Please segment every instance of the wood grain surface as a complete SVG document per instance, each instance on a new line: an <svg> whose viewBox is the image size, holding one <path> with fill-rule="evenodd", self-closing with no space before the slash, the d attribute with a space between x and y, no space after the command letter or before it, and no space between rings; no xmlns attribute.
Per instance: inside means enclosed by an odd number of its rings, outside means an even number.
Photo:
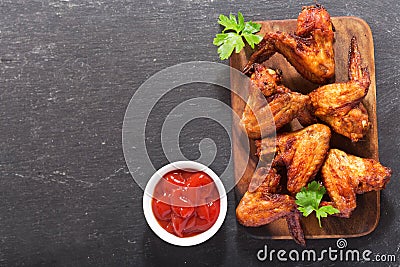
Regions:
<svg viewBox="0 0 400 267"><path fill-rule="evenodd" d="M371 82L367 96L363 101L368 113L371 124L371 128L363 139L358 142L352 142L347 138L333 132L331 140L331 148L338 148L351 154L366 158L372 158L378 161L378 140L376 110L376 95L374 49L372 34L370 28L366 22L358 18L352 17L333 17L332 21L336 30L334 47L335 57L335 82L343 82L348 80L348 57L351 39L354 35L357 39L364 66L368 66ZM357 196L357 208L349 219L339 218L332 216L321 220L324 227L320 228L315 216L303 217L302 223L306 238L338 238L355 237L365 235L373 231L378 223L380 212L379 192L371 192ZM257 164L258 159L251 156L249 162L243 155L245 151L240 143L242 132L234 130L233 134L235 171L235 178L238 182L236 189L238 203L245 192ZM286 59L281 54L276 54L263 64L273 69L280 68L283 72L283 84L294 91L306 94L310 92L318 86L304 79ZM290 237L285 219L281 219L262 227L247 229L252 236L259 238L285 239ZM261 34L270 31L278 31L295 32L297 20L284 20L280 21L261 21L262 27ZM239 70L243 69L252 51L248 48L231 57L230 65ZM232 108L238 115L243 112L246 103L236 94L232 94L231 99ZM289 126L292 130L301 127L296 120ZM253 147L250 153L255 154L254 142L250 141ZM240 125L233 125L234 129L239 129ZM242 169L247 169L241 177Z"/></svg>

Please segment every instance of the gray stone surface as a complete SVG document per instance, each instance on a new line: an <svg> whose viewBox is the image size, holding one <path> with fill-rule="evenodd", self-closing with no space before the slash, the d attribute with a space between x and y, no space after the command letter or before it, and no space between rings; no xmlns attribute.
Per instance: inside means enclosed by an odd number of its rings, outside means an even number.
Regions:
<svg viewBox="0 0 400 267"><path fill-rule="evenodd" d="M227 218L221 230L205 244L189 248L181 248L168 245L156 237L146 224L142 210L142 191L135 183L128 172L122 152L121 131L125 110L135 90L154 73L174 64L196 60L218 61L216 47L212 45L212 38L220 29L216 22L219 14L241 11L246 19L261 20L296 18L302 5L312 4L312 1L202 1L198 0L158 1L80 1L74 0L12 1L0 1L0 245L0 265L55 266L178 266L182 265L193 266L249 266L270 264L256 260L256 252L266 244L272 249L299 249L293 241L254 240L235 222L235 196L230 192ZM348 240L348 248L369 249L376 254L396 254L397 263L381 263L380 266L399 266L400 219L398 190L399 186L399 98L399 17L400 7L398 1L342 1L322 1L332 16L357 16L368 22L374 35L375 47L380 160L393 169L393 178L381 198L381 219L377 229L368 236ZM187 126L187 138L182 139L183 152L189 157L198 158L197 141L204 137L211 137L219 144L218 159L222 164L230 154L230 148L223 131L210 122L201 121ZM229 92L212 87L191 85L172 92L160 105L160 115L179 103L179 99L197 96L208 96L229 103ZM158 140L160 118L155 115L149 137L150 156L157 168L167 162L161 152ZM308 249L336 248L336 239L308 240ZM216 162L217 173L224 168ZM341 266L355 264L335 262ZM323 264L333 266L334 262L327 261ZM311 261L303 265L314 265Z"/></svg>

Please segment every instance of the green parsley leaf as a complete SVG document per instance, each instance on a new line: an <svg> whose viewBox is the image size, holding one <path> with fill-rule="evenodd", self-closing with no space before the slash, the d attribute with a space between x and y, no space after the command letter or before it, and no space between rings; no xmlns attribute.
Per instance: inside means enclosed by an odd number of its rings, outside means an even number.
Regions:
<svg viewBox="0 0 400 267"><path fill-rule="evenodd" d="M256 44L260 43L263 38L262 36L258 35L243 33L243 36L247 42L251 47L253 50L255 45Z"/></svg>
<svg viewBox="0 0 400 267"><path fill-rule="evenodd" d="M221 34L217 34L213 41L213 44L217 46L219 46L223 44L225 40L228 36L228 34L224 33L219 33Z"/></svg>
<svg viewBox="0 0 400 267"><path fill-rule="evenodd" d="M236 20L236 18L235 17L233 21L232 19L226 16L221 14L219 17L218 23L226 28L223 30L223 34L226 31L230 30L237 31L238 27Z"/></svg>
<svg viewBox="0 0 400 267"><path fill-rule="evenodd" d="M247 22L244 29L243 30L244 33L250 33L248 34L255 33L259 32L261 28L261 24L255 23L251 21L249 22Z"/></svg>
<svg viewBox="0 0 400 267"><path fill-rule="evenodd" d="M213 41L214 45L218 46L218 53L221 60L228 59L235 49L236 54L242 50L245 45L243 37L253 50L255 45L261 42L263 36L255 35L255 33L259 32L261 28L261 24L258 24L251 21L245 23L242 13L238 12L237 20L234 14L230 14L228 17L222 14L220 14L218 22L221 25L225 27L222 31L223 32L216 35Z"/></svg>
<svg viewBox="0 0 400 267"><path fill-rule="evenodd" d="M311 214L314 210L315 209L311 206L306 206L302 207L298 207L298 210L303 213L304 216L306 217Z"/></svg>
<svg viewBox="0 0 400 267"><path fill-rule="evenodd" d="M228 33L227 33L224 40L223 41L222 45L220 45L218 49L218 53L220 54L221 59L227 59L232 53L235 48L236 53L240 52L240 51L245 45L241 37L231 32L230 32ZM222 37L219 37L216 41L214 38L214 42L220 42Z"/></svg>
<svg viewBox="0 0 400 267"><path fill-rule="evenodd" d="M317 182L313 180L307 187L303 187L300 192L296 193L296 201L295 201L298 206L298 210L306 217L310 215L314 211L319 222L319 226L322 227L320 217L326 217L333 214L339 213L339 210L330 205L326 206L318 207L326 191L325 187Z"/></svg>
<svg viewBox="0 0 400 267"><path fill-rule="evenodd" d="M329 206L325 206L321 207L317 210L316 211L316 215L319 221L319 226L322 227L321 224L320 217L326 217L329 215L327 214L332 215L340 212L338 210L330 205Z"/></svg>
<svg viewBox="0 0 400 267"><path fill-rule="evenodd" d="M238 32L243 31L245 27L244 17L243 16L241 12L238 12Z"/></svg>

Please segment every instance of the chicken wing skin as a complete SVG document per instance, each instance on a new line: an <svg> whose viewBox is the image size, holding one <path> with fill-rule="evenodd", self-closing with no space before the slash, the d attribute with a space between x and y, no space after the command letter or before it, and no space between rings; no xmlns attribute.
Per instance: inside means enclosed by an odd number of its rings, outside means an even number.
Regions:
<svg viewBox="0 0 400 267"><path fill-rule="evenodd" d="M285 166L287 170L287 189L293 195L300 191L308 182L314 178L322 165L328 151L331 134L329 127L321 124L314 124L310 126L294 132L279 134L276 141L277 152L273 162L273 166ZM262 162L265 156L270 155L271 152L269 146L263 144L263 140L259 141L256 141L257 153Z"/></svg>
<svg viewBox="0 0 400 267"><path fill-rule="evenodd" d="M303 230L300 222L301 218L301 213L297 210L293 212L286 216L286 219L288 227L289 232L295 241L297 243L303 246L307 245L306 244Z"/></svg>
<svg viewBox="0 0 400 267"><path fill-rule="evenodd" d="M258 50L253 53L243 71L246 73L250 71L254 63L259 63L268 59L277 52L283 55L296 69L303 77L315 83L323 84L329 81L334 75L335 71L334 52L333 48L334 36L333 27L330 16L326 9L320 5L304 7L297 20L297 32L293 34L279 31L266 33L262 41L258 46Z"/></svg>
<svg viewBox="0 0 400 267"><path fill-rule="evenodd" d="M281 177L277 172L276 168L272 168L260 167L261 168L257 168L253 175L251 180L253 181L255 180L260 181L259 186L253 190L247 190L250 192L257 192L274 193L279 193L281 190L280 181Z"/></svg>
<svg viewBox="0 0 400 267"><path fill-rule="evenodd" d="M344 115L340 116L324 115L326 116L319 116L320 119L330 125L333 131L349 138L355 142L361 139L365 136L369 129L371 124L369 121L368 114L366 109L362 103L359 103L357 106Z"/></svg>
<svg viewBox="0 0 400 267"><path fill-rule="evenodd" d="M254 72L251 76L250 78L253 85L263 93L263 95L267 97L272 95L276 93L278 89L278 87L282 87L282 76L281 78L282 72L279 70L275 70L268 68L267 68L263 65L259 64L255 64L254 68Z"/></svg>
<svg viewBox="0 0 400 267"><path fill-rule="evenodd" d="M296 118L301 118L300 121L306 125L313 123L315 121L314 117L309 114L308 108L311 104L309 96L294 92L292 92L288 89L283 87L278 89L278 93L272 95L267 98L268 105L265 101L262 105L257 104L257 96L253 95L249 95L249 99L241 118L241 123L250 138L255 139L259 139L272 131L271 119L267 115L272 113L273 119L277 131L279 129ZM257 117L254 113L259 114Z"/></svg>
<svg viewBox="0 0 400 267"><path fill-rule="evenodd" d="M355 142L363 138L370 126L367 111L361 102L367 95L370 83L370 78L368 68L363 68L361 57L355 36L351 41L349 56L349 81L345 83L336 83L327 85L320 87L309 94L314 112L317 117L331 126L334 131L349 138Z"/></svg>
<svg viewBox="0 0 400 267"><path fill-rule="evenodd" d="M274 117L275 126L277 130L281 128L288 123L294 119L301 116L304 117L304 114L307 114L307 108L310 102L310 98L306 95L301 94L296 92L286 92L282 93L278 93L268 98L269 106Z"/></svg>
<svg viewBox="0 0 400 267"><path fill-rule="evenodd" d="M297 206L293 197L276 193L278 192L280 176L274 168L268 169L264 167L257 169L252 179L264 179L263 183L258 187L256 191L252 192L247 191L240 201L236 209L236 215L238 222L247 227L256 227L268 224L276 220L284 217L287 219L290 232L297 243L305 245L304 235L299 220Z"/></svg>
<svg viewBox="0 0 400 267"><path fill-rule="evenodd" d="M260 64L254 64L255 71L251 76L251 82L252 86L249 90L249 97L241 119L241 125L246 131L249 137L253 139L258 139L270 133L274 130L271 122L275 123L276 131L297 117L302 125L306 126L317 122L316 117L311 113L312 108L311 99L306 95L291 91L290 89L281 84L282 80L282 74L280 70L272 70ZM258 92L261 91L262 95ZM273 116L273 118L267 116Z"/></svg>
<svg viewBox="0 0 400 267"><path fill-rule="evenodd" d="M308 100L307 100L302 110L298 113L297 118L299 122L303 127L318 123L318 121L316 117L315 117L313 113L313 109L311 101L311 99L310 99Z"/></svg>
<svg viewBox="0 0 400 267"><path fill-rule="evenodd" d="M264 167L260 167L259 169L258 167L252 177L248 187L248 192L252 193L256 191L272 193L277 193L281 191L280 181L281 175L277 174L276 169L274 169L270 170L270 168Z"/></svg>
<svg viewBox="0 0 400 267"><path fill-rule="evenodd" d="M264 97L261 99L259 94L252 93L251 91L241 118L240 123L241 127L246 131L249 138L254 139L258 139L269 134L273 133L274 129L274 119L269 106Z"/></svg>
<svg viewBox="0 0 400 267"><path fill-rule="evenodd" d="M257 189L257 190L251 193L247 191L242 198L237 207L236 212L237 218L240 223L245 226L255 227L267 224L287 215L296 208L295 200L291 197L287 195L281 195L276 193L277 184L279 184L280 176L275 169L266 170L266 168L260 168L256 170L253 179L264 179L264 181Z"/></svg>
<svg viewBox="0 0 400 267"><path fill-rule="evenodd" d="M378 162L372 159L367 159L348 154L338 149L331 149L328 154L325 162L321 169L323 183L331 199L333 206L339 210L340 212L339 216L348 218L356 207L356 194L360 194L371 191L377 191L383 189L389 181L391 176L392 171ZM324 203L325 205L330 203Z"/></svg>

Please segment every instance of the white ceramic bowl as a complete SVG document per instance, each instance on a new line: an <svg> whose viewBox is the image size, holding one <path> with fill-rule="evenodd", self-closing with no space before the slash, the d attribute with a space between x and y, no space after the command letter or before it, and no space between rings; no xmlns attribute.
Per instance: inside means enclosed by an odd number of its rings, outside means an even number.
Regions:
<svg viewBox="0 0 400 267"><path fill-rule="evenodd" d="M179 162L174 162L167 165L158 170L149 180L144 191L143 202L143 206L144 214L148 224L155 234L165 241L171 244L181 246L192 246L204 242L213 236L220 228L225 218L227 210L227 198L225 189L219 177L209 168L203 164L192 161L177 161ZM156 185L164 174L177 169L192 171L202 171L209 175L214 181L220 196L220 211L217 219L213 226L205 232L189 237L178 237L168 232L160 226L152 210L152 195Z"/></svg>

